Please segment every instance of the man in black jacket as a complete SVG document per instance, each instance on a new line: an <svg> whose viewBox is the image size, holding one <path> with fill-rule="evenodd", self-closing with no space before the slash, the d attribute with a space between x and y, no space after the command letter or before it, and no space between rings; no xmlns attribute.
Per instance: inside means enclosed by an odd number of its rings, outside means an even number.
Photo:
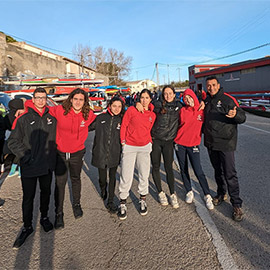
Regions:
<svg viewBox="0 0 270 270"><path fill-rule="evenodd" d="M206 84L208 95L205 101L205 108L204 137L204 145L207 147L211 163L215 171L215 178L217 185L217 195L213 200L214 205L218 205L226 199L226 191L228 186L228 191L233 208L233 214L232 216L235 221L241 221L243 217L243 213L241 209L242 205L242 200L239 195L239 186L235 164L234 151L236 150L237 140L237 125L245 122L246 118L245 113L239 106L236 100L222 90L216 76L206 78Z"/></svg>
<svg viewBox="0 0 270 270"><path fill-rule="evenodd" d="M8 146L20 161L21 169L21 176L23 195L23 200L22 205L24 225L12 248L19 248L33 231L32 223L33 213L33 204L35 195L37 180L39 180L40 192L40 207L41 217L40 222L45 232L49 232L54 228L47 215L48 211L51 190L52 172L55 168L56 154L56 145L55 141L56 135L56 119L50 115L49 110L46 106L47 95L44 88L38 88L34 91L33 98L33 107L29 107L27 112L15 120L11 134L9 139Z"/></svg>

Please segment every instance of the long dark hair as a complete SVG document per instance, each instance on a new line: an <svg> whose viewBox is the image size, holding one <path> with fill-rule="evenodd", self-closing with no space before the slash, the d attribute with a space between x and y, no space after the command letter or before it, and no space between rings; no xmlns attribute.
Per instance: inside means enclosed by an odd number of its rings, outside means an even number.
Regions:
<svg viewBox="0 0 270 270"><path fill-rule="evenodd" d="M110 107L111 107L112 104L116 101L120 101L122 105L122 107L121 111L119 115L121 116L119 117L123 117L123 116L125 112L125 105L122 99L118 96L114 96L109 102L107 108Z"/></svg>
<svg viewBox="0 0 270 270"><path fill-rule="evenodd" d="M71 99L77 94L82 94L84 97L84 104L81 111L83 115L83 117L86 121L88 119L90 110L89 102L89 98L87 92L80 88L78 88L74 90L69 94L68 98L64 101L62 105L65 111L64 110L64 115L67 115L70 111L72 107Z"/></svg>
<svg viewBox="0 0 270 270"><path fill-rule="evenodd" d="M165 106L167 102L164 97L164 92L166 88L170 88L173 92L175 95L175 88L171 85L165 85L162 90L162 107L161 112L162 114L166 114L167 110L165 107Z"/></svg>

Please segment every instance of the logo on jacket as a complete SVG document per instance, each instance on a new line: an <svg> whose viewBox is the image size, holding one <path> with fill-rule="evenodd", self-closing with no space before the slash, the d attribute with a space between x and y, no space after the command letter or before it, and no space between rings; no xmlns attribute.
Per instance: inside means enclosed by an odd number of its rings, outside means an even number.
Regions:
<svg viewBox="0 0 270 270"><path fill-rule="evenodd" d="M121 126L120 122L119 124L118 122L117 129L120 130Z"/></svg>
<svg viewBox="0 0 270 270"><path fill-rule="evenodd" d="M85 127L85 121L82 121L80 125L80 127Z"/></svg>
<svg viewBox="0 0 270 270"><path fill-rule="evenodd" d="M150 115L149 120L152 124L152 117Z"/></svg>
<svg viewBox="0 0 270 270"><path fill-rule="evenodd" d="M47 119L47 124L50 125L52 124L52 119L48 118Z"/></svg>
<svg viewBox="0 0 270 270"><path fill-rule="evenodd" d="M197 119L198 121L202 121L202 116L200 115L198 115Z"/></svg>
<svg viewBox="0 0 270 270"><path fill-rule="evenodd" d="M102 123L100 124L103 124L107 122L104 120L100 122Z"/></svg>
<svg viewBox="0 0 270 270"><path fill-rule="evenodd" d="M33 125L35 122L35 121L33 121L29 123L31 124L29 125Z"/></svg>
<svg viewBox="0 0 270 270"><path fill-rule="evenodd" d="M223 103L219 100L217 103L217 107L219 107L220 108L222 104Z"/></svg>

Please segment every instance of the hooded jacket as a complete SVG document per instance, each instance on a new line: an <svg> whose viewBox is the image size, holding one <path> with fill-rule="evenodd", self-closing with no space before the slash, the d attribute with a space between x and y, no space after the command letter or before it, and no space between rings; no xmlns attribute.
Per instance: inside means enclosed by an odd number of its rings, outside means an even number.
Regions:
<svg viewBox="0 0 270 270"><path fill-rule="evenodd" d="M123 119L120 131L121 142L128 145L137 146L144 146L151 142L152 142L151 134L151 130L153 125L155 121L156 116L152 109L153 109L153 105L152 107L150 103L149 110L144 110L144 113L139 112L135 107L129 107L124 116Z"/></svg>
<svg viewBox="0 0 270 270"><path fill-rule="evenodd" d="M43 110L42 113L37 110L33 103L29 107L27 112L16 118L13 124L11 134L8 141L8 148L20 159L21 171L23 177L35 177L47 174L55 169L56 157L56 120L49 112L49 110L46 106Z"/></svg>
<svg viewBox="0 0 270 270"><path fill-rule="evenodd" d="M191 96L194 102L194 107L192 107L186 104L179 112L180 124L176 137L174 141L178 144L189 147L200 145L201 141L202 127L204 118L204 114L202 110L198 112L198 109L200 105L198 99L195 94L193 90L189 89L186 89L184 93L183 98L184 99L186 95L187 95Z"/></svg>
<svg viewBox="0 0 270 270"><path fill-rule="evenodd" d="M153 139L166 140L164 141L174 140L175 136L176 136L179 125L179 111L182 107L182 105L180 101L179 100L175 100L171 102L167 102L165 103L165 107L166 113L162 113L162 101L160 100L156 100L158 101L153 102L154 107L154 111L156 115L156 119L152 129L151 134Z"/></svg>
<svg viewBox="0 0 270 270"><path fill-rule="evenodd" d="M108 168L116 167L119 165L121 156L120 130L121 126L122 118L120 115L113 115L108 108L107 112L102 114L98 115L95 120L91 125L90 128L95 130L95 136L92 151L92 165L98 168L103 168L101 169Z"/></svg>
<svg viewBox="0 0 270 270"><path fill-rule="evenodd" d="M211 97L208 93L205 103L205 107L204 111L205 115L205 121L203 130L204 134L204 145L208 148L212 150L221 151L235 151L237 143L237 125L245 122L246 118L245 113L239 106L238 102L232 97L228 94L224 92L221 88L217 93L217 94ZM237 106L237 113L234 118L230 118L226 117L227 112Z"/></svg>
<svg viewBox="0 0 270 270"><path fill-rule="evenodd" d="M74 153L81 150L85 148L84 144L87 138L88 134L88 129L89 125L93 122L96 117L92 110L89 112L89 116L87 120L84 119L81 111L77 115L72 108L67 115L64 115L64 109L61 105L52 107L48 107L51 115L55 117L57 120L56 139L57 149L62 152L67 153ZM25 104L26 107L33 102L31 100L27 100Z"/></svg>

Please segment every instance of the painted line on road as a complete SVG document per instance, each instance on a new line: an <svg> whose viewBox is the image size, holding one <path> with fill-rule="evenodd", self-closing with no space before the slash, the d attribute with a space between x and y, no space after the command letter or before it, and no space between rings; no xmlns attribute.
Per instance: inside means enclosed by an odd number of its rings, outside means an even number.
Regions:
<svg viewBox="0 0 270 270"><path fill-rule="evenodd" d="M255 130L256 130L270 134L270 132L262 129L253 127L246 124L241 125Z"/></svg>
<svg viewBox="0 0 270 270"><path fill-rule="evenodd" d="M209 213L210 210L207 209L200 195L200 193L197 189L194 180L191 179L192 188L195 196L194 197L194 202L196 209L197 214L198 214L206 228L212 238L212 242L216 249L218 261L220 262L222 269L224 269L237 270L238 268L225 242L218 230L214 222ZM174 153L174 160L179 171L180 173L180 169L178 161Z"/></svg>

